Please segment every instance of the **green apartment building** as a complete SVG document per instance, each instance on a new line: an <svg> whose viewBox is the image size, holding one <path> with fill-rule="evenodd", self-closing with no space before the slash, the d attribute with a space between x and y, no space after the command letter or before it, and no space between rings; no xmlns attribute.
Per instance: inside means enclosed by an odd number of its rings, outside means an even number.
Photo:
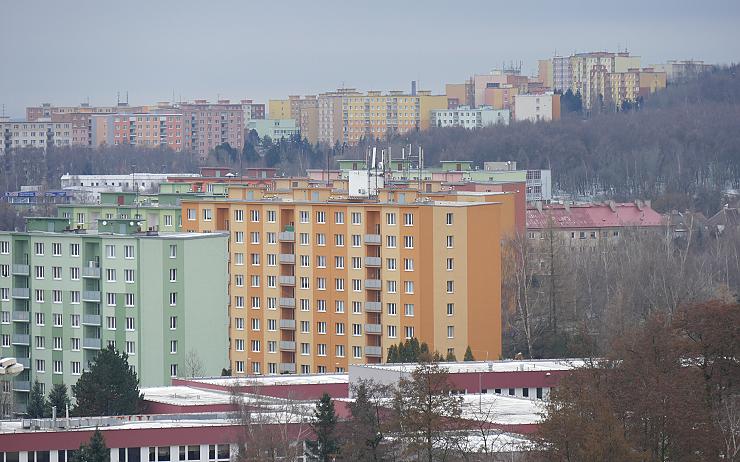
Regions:
<svg viewBox="0 0 740 462"><path fill-rule="evenodd" d="M28 219L27 232L0 232L0 357L16 357L27 369L11 382L4 382L3 392L12 392L15 412L24 412L32 382L38 379L48 391L54 383L73 384L100 349L112 344L129 354L129 362L138 373L142 386L169 385L171 377L193 374L217 376L228 363L228 235L218 233L163 233L140 231L141 226L132 220L100 219L96 231L79 229L67 218Z"/></svg>

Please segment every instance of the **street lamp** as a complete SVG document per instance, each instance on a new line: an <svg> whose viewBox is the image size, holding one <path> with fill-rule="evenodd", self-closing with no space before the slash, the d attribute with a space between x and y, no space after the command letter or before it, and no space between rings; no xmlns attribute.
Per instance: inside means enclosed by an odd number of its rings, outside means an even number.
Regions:
<svg viewBox="0 0 740 462"><path fill-rule="evenodd" d="M18 375L24 370L24 366L17 362L16 358L9 357L0 359L0 378L9 378L14 377Z"/></svg>

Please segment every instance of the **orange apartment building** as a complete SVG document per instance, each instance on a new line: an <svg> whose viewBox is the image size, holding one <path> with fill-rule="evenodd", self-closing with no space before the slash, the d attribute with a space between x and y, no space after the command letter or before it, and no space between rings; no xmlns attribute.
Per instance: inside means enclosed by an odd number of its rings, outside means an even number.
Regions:
<svg viewBox="0 0 740 462"><path fill-rule="evenodd" d="M354 200L329 187L306 187L306 181L277 180L274 189L229 186L229 199L182 201L183 231L230 232L230 358L233 374L318 373L346 371L349 364L385 362L388 347L413 336L441 353L453 352L460 358L469 345L476 355L497 359L501 353L500 291L501 271L500 242L503 228L514 226L513 208L495 200L497 195L478 195L467 201L464 194L446 196L441 193L427 196L414 190L380 190L376 200Z"/></svg>

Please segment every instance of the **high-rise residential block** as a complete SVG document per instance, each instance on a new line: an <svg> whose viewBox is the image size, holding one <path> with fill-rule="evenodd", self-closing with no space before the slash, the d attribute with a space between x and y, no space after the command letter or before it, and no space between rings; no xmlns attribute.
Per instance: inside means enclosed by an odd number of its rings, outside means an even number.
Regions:
<svg viewBox="0 0 740 462"><path fill-rule="evenodd" d="M523 121L527 120L532 122L560 120L560 94L549 93L538 95L516 95L515 100L514 118L518 121Z"/></svg>
<svg viewBox="0 0 740 462"><path fill-rule="evenodd" d="M138 147L168 147L175 151L182 151L184 147L184 122L182 114L175 112L157 112L155 113L121 113L94 115L90 117L90 143L92 147L126 145Z"/></svg>
<svg viewBox="0 0 740 462"><path fill-rule="evenodd" d="M183 201L183 230L201 232L229 231L230 355L233 374L320 373L346 371L348 364L384 362L389 346L413 337L428 343L431 350L461 356L468 346L491 359L501 355L500 294L502 203L494 201L447 200L423 196L415 190L380 190L375 200L363 200L337 195L333 188L301 187L282 192L246 187L230 187L228 201Z"/></svg>
<svg viewBox="0 0 740 462"><path fill-rule="evenodd" d="M244 111L241 103L232 103L228 100L220 100L216 103L210 103L205 100L196 100L192 103L182 103L177 106L183 117L184 137L184 149L197 153L201 158L205 158L213 149L222 144L227 143L233 148L240 152L243 147L244 139Z"/></svg>
<svg viewBox="0 0 740 462"><path fill-rule="evenodd" d="M0 355L16 357L27 368L12 384L18 411L23 412L33 381L38 380L48 390L56 383L74 384L97 352L111 344L126 354L144 386L168 385L171 377L191 374L218 375L227 362L228 341L226 337L228 322L227 266L228 236L219 234L141 232L135 220L105 219L99 221L97 232L74 229L69 219L28 219L28 232L0 232Z"/></svg>
<svg viewBox="0 0 740 462"><path fill-rule="evenodd" d="M72 130L72 124L68 122L34 121L0 121L0 154L12 149L35 148L46 149L52 147L71 146Z"/></svg>

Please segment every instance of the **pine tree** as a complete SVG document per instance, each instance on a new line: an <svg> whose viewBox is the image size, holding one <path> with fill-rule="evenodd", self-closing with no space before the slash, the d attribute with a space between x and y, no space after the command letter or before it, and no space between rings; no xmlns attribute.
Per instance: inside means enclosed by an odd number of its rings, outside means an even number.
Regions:
<svg viewBox="0 0 740 462"><path fill-rule="evenodd" d="M468 346L465 352L464 359L464 361L473 361L475 360L471 349L470 346Z"/></svg>
<svg viewBox="0 0 740 462"><path fill-rule="evenodd" d="M381 427L378 399L379 396L385 396L386 390L374 383L361 381L354 389L354 401L349 403L350 417L347 423L341 451L344 460L359 462L384 460L382 451L380 446L384 439Z"/></svg>
<svg viewBox="0 0 740 462"><path fill-rule="evenodd" d="M37 380L35 380L30 394L26 412L29 418L41 418L45 417L48 404L46 400L43 392L41 383Z"/></svg>
<svg viewBox="0 0 740 462"><path fill-rule="evenodd" d="M68 394L68 387L64 384L55 384L49 393L48 398L47 417L52 417L52 410L56 405L56 410L57 416L64 415L68 406L72 407L70 401Z"/></svg>
<svg viewBox="0 0 740 462"><path fill-rule="evenodd" d="M449 350L445 358L446 363L447 362L456 362L457 360L455 355L454 352L450 351Z"/></svg>
<svg viewBox="0 0 740 462"><path fill-rule="evenodd" d="M339 451L339 443L336 430L337 420L333 402L328 394L324 393L319 401L317 402L311 427L315 434L317 440L310 440L306 441L307 451L309 455L309 460L321 462L327 462L331 460L331 456L337 455Z"/></svg>
<svg viewBox="0 0 740 462"><path fill-rule="evenodd" d="M72 389L77 402L75 413L81 416L129 415L140 412L142 396L139 391L139 380L135 372L130 369L128 362L128 354L120 352L110 345L108 348L101 350L89 365L89 371L84 372Z"/></svg>
<svg viewBox="0 0 740 462"><path fill-rule="evenodd" d="M106 445L104 438L100 430L96 428L88 444L82 444L71 462L110 462L110 452Z"/></svg>
<svg viewBox="0 0 740 462"><path fill-rule="evenodd" d="M391 345L388 350L387 362L390 363L395 363L399 362L398 353L398 347L395 345Z"/></svg>

